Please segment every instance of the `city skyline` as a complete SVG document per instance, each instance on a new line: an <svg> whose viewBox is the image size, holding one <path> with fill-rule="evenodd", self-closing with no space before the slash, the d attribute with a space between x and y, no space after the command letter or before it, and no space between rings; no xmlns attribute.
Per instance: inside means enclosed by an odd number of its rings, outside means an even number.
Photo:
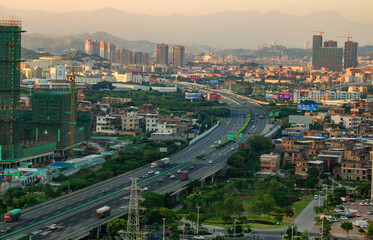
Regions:
<svg viewBox="0 0 373 240"><path fill-rule="evenodd" d="M171 0L162 0L157 2L146 0L142 0L134 2L127 0L116 0L104 1L93 0L89 2L85 0L79 1L66 0L63 5L45 0L28 1L22 0L3 0L0 6L13 10L38 10L48 12L63 12L80 11L85 12L105 8L111 8L129 13L145 14L155 16L160 16L178 14L189 16L205 15L228 11L257 11L263 13L274 12L272 11L300 16L304 16L315 12L334 11L344 16L349 20L363 23L368 22L373 23L373 20L370 15L370 11L373 7L373 2L368 0L344 1L342 5L340 0L330 0L326 2L321 0L310 1L310 0L300 2L295 0L283 0L279 1L273 0L266 0L262 1L256 0L234 0L230 1L218 0L208 0L201 2L197 0L191 0L189 1L183 0L175 2Z"/></svg>

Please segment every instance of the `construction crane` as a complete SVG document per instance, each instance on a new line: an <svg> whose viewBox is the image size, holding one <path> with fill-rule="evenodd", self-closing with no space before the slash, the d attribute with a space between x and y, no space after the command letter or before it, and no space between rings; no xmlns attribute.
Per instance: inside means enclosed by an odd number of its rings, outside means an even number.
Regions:
<svg viewBox="0 0 373 240"><path fill-rule="evenodd" d="M318 31L311 31L309 32L319 33L320 35L321 37L324 32L325 31L320 30Z"/></svg>
<svg viewBox="0 0 373 240"><path fill-rule="evenodd" d="M353 37L349 34L346 35L348 36L336 36L339 37L347 38L347 41L350 42L350 39Z"/></svg>
<svg viewBox="0 0 373 240"><path fill-rule="evenodd" d="M76 101L75 97L76 87L75 76L74 71L74 67L72 67L72 69L71 74L69 74L67 75L68 79L70 82L71 103L70 112L70 123L69 121L70 127L70 153L69 151L70 156L73 156L74 154L74 135L76 122L75 121L75 111Z"/></svg>

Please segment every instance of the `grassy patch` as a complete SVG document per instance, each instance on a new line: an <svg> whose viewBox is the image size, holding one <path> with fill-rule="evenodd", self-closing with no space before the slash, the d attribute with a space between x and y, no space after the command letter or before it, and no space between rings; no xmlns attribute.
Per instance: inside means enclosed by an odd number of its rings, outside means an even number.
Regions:
<svg viewBox="0 0 373 240"><path fill-rule="evenodd" d="M294 203L293 208L294 216L288 219L294 220L313 199L313 196L306 196L301 200L299 201Z"/></svg>

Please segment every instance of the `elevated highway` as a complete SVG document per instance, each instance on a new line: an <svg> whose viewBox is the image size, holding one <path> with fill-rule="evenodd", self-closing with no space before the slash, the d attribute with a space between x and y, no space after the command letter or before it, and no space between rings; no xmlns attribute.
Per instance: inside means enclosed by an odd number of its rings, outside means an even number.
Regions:
<svg viewBox="0 0 373 240"><path fill-rule="evenodd" d="M126 189L130 186L130 182L129 178L134 177L140 178L139 185L140 189L146 186L150 191L160 193L173 192L184 187L187 182L183 182L179 180L177 170L186 170L190 172L190 181L211 176L224 167L226 159L238 148L238 143L232 142L220 149L216 149L210 146L215 145L217 141L224 141L227 137L227 133L234 133L244 125L246 121L246 111L237 109L232 109L229 118L225 121L221 121L215 130L180 152L175 154L170 157L171 163L168 168L160 169L161 173L157 175L149 174L150 164L113 178L86 188L36 206L25 210L19 220L11 223L0 223L0 228L10 227L9 233L0 236L0 239L6 239L21 233L28 233L34 239L68 239L72 238L77 239L88 236L100 231L100 226L113 219L125 214L128 201L125 197L128 197L129 193ZM254 107L250 114L253 116L263 114L264 118L260 120L257 116L251 121L248 127L243 133L244 139L247 140L250 135L257 134L262 134L268 121L269 121L265 110L258 108L257 104L245 100L233 99L239 104L245 101L246 105ZM103 219L97 219L95 210L106 205L112 207L112 213L110 217ZM207 160L196 160L196 156L203 152L207 153ZM57 224L61 227L57 230L49 230L50 224ZM170 179L167 175L169 172L175 175L175 179ZM153 175L148 178L141 178L146 174ZM109 193L103 193L102 189L109 189ZM212 164L207 163L211 160ZM163 177L163 181L159 180Z"/></svg>

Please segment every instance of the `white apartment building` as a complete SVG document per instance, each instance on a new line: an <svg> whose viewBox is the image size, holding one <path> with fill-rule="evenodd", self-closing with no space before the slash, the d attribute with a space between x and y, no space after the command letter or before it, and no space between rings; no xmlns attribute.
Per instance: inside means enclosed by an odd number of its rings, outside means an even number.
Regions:
<svg viewBox="0 0 373 240"><path fill-rule="evenodd" d="M117 119L115 118L117 117L103 116L98 116L96 120L96 131L97 133L110 134L117 134L118 130L116 126Z"/></svg>
<svg viewBox="0 0 373 240"><path fill-rule="evenodd" d="M339 124L342 123L345 128L350 129L356 129L360 126L362 122L362 118L360 117L353 116L347 115L333 115L332 114L331 119L335 124Z"/></svg>
<svg viewBox="0 0 373 240"><path fill-rule="evenodd" d="M175 124L169 124L165 122L163 123L159 123L157 122L158 118L158 115L149 116L149 115L145 117L145 130L149 132L164 133L172 134L177 133L177 125Z"/></svg>
<svg viewBox="0 0 373 240"><path fill-rule="evenodd" d="M132 80L132 72L128 72L123 74L115 73L114 75L116 79L117 82L131 82Z"/></svg>
<svg viewBox="0 0 373 240"><path fill-rule="evenodd" d="M81 83L90 84L88 85L96 84L103 81L112 82L116 82L116 78L112 77L102 78L94 77L78 76L76 77L76 81L77 83Z"/></svg>

